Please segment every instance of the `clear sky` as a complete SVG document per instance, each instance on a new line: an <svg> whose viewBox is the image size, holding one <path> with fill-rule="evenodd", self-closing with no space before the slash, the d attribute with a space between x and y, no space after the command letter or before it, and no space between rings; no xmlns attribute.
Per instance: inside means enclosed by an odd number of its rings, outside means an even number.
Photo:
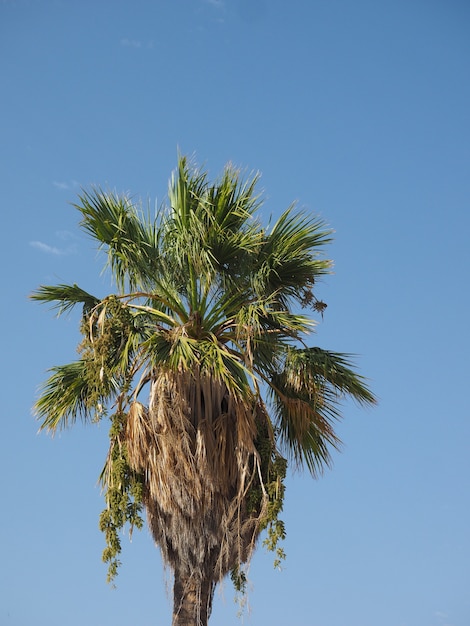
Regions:
<svg viewBox="0 0 470 626"><path fill-rule="evenodd" d="M468 626L470 622L470 424L469 415L470 123L470 3L466 0L1 0L0 5L2 283L2 513L0 519L0 624L7 626L169 626L171 619L171 589L147 530L124 539L123 565L115 591L106 585L98 518L103 503L96 482L106 455L107 427L79 427L52 439L38 431L30 409L48 367L73 360L79 336L76 316L56 320L50 310L28 301L27 295L41 283L74 282L100 296L112 291L93 244L78 229L78 212L71 207L81 186L99 185L161 203L179 150L196 156L215 177L227 161L262 173L266 221L296 199L301 207L324 218L337 233L329 251L336 271L320 285L319 296L329 304L311 344L357 354L357 363L381 401L378 408L364 412L348 404L338 431L345 444L331 471L317 482L299 473L289 480L285 511L287 559L282 572L272 570L272 557L260 547L250 567L249 608L240 622L229 581L217 592L211 626Z"/></svg>

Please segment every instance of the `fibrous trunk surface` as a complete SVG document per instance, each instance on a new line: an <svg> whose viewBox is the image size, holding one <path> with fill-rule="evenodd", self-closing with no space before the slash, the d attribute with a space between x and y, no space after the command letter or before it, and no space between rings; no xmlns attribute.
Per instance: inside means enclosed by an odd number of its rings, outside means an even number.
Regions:
<svg viewBox="0 0 470 626"><path fill-rule="evenodd" d="M172 626L207 626L212 606L212 601L215 583L210 580L200 580L196 577L181 576L177 569L174 574L175 575L173 593L173 615Z"/></svg>

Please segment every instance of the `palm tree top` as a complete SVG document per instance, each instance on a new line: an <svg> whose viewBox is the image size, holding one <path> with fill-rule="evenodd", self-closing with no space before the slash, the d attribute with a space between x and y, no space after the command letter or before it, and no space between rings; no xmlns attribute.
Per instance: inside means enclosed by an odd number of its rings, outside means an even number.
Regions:
<svg viewBox="0 0 470 626"><path fill-rule="evenodd" d="M317 280L331 271L332 262L323 255L332 233L323 221L290 205L270 227L263 226L258 213L264 202L257 190L258 174L246 177L229 164L214 183L192 161L181 155L169 183L168 200L152 215L128 197L96 188L81 193L75 206L81 215L81 226L107 255L107 263L117 291L104 297L92 295L77 285L40 286L30 297L55 307L60 315L81 306L79 357L70 363L53 368L34 407L42 428L52 432L71 425L78 419L91 422L111 418L111 448L102 476L109 499L118 483L127 506L104 516L103 527L115 543L114 528L138 519L140 484L147 509L152 510L160 469L143 461L154 454L149 446L165 423L169 429L176 418L187 421L188 458L199 448L197 432L204 432L219 457L221 432L235 445L224 466L226 487L240 469L235 462L235 450L246 450L246 468L259 468L250 480L266 495L274 458L284 458L318 476L331 462L331 449L339 447L334 425L341 416L341 400L348 396L364 406L376 403L365 379L356 373L350 356L307 345L316 323L307 312L308 307L322 314L327 305L316 297ZM121 459L121 474L115 478L116 459ZM263 449L269 450L268 459L263 461ZM116 551L107 558L113 565Z"/></svg>

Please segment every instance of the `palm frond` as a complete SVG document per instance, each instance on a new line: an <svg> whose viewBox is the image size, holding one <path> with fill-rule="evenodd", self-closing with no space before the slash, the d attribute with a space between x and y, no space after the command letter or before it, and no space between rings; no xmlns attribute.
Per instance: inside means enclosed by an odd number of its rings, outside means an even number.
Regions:
<svg viewBox="0 0 470 626"><path fill-rule="evenodd" d="M221 231L234 233L243 230L250 219L256 212L262 204L261 195L255 191L260 178L259 172L243 180L240 170L229 164L224 170L218 182L209 189L209 201L213 208L212 212L215 220Z"/></svg>
<svg viewBox="0 0 470 626"><path fill-rule="evenodd" d="M250 367L245 364L238 353L220 344L216 337L212 336L202 343L203 349L201 352L201 371L208 377L223 383L234 397L241 399L247 397L251 392L250 383L254 377L253 372Z"/></svg>
<svg viewBox="0 0 470 626"><path fill-rule="evenodd" d="M237 170L229 166L218 181L212 185L208 183L206 174L192 168L185 158L179 160L177 171L172 176L169 192L171 207L165 227L165 247L171 259L172 272L175 277L179 274L179 289L187 298L191 309L201 311L214 288L225 286L235 279L240 287L240 276L249 277L251 260L261 241L261 229L252 216L259 206L258 197L253 194L258 177L244 181Z"/></svg>
<svg viewBox="0 0 470 626"><path fill-rule="evenodd" d="M52 374L42 386L41 394L34 407L34 413L41 422L40 430L54 431L72 426L78 418L86 422L93 420L93 408L90 404L90 397L94 394L87 379L87 372L86 361L79 360L67 364L55 367L50 370Z"/></svg>
<svg viewBox="0 0 470 626"><path fill-rule="evenodd" d="M297 349L289 348L287 352L281 369L273 373L270 382L270 391L282 443L299 466L305 464L314 476L321 473L323 466L329 466L331 462L329 448L336 448L341 444L333 429L333 422L341 417L339 406L343 398L350 397L362 405L375 405L375 398L362 377L355 373L348 355L339 354L316 348Z"/></svg>
<svg viewBox="0 0 470 626"><path fill-rule="evenodd" d="M80 203L74 205L82 214L81 226L108 252L108 263L118 286L123 292L128 286L133 289L153 283L152 274L158 270L159 262L159 231L157 223L145 218L142 212L135 207L129 198L111 193L107 193L100 189L95 189L90 192L84 192L79 197Z"/></svg>
<svg viewBox="0 0 470 626"><path fill-rule="evenodd" d="M270 388L273 411L280 444L287 456L299 468L306 466L313 476L318 476L323 472L325 467L329 467L331 463L330 448L338 448L340 443L335 433L328 412L324 412L320 397L318 402L304 397L285 384L282 375L274 375L270 382Z"/></svg>
<svg viewBox="0 0 470 626"><path fill-rule="evenodd" d="M240 171L228 165L220 180L208 190L208 197L205 205L207 229L206 243L217 265L217 269L227 278L234 274L249 270L246 264L248 258L253 256L261 244L262 238L262 230L259 223L253 218L262 204L261 196L256 192L256 186L259 180L259 174L255 174L246 180L242 178Z"/></svg>
<svg viewBox="0 0 470 626"><path fill-rule="evenodd" d="M329 272L332 262L319 256L323 246L331 241L331 230L327 229L323 221L309 217L301 212L294 212L295 205L291 205L281 216L266 236L257 261L257 269L253 274L253 286L257 293L262 294L278 293L280 303L286 308L289 304L289 300L302 301L303 290L310 288L318 277Z"/></svg>
<svg viewBox="0 0 470 626"><path fill-rule="evenodd" d="M335 396L338 401L343 397L348 396L361 405L371 405L376 404L376 400L366 383L366 379L355 372L352 355L334 352L317 347L302 349L291 349L286 353L285 370L286 381L297 391L311 389L315 392L315 385L321 383L323 387L327 386L335 392Z"/></svg>
<svg viewBox="0 0 470 626"><path fill-rule="evenodd" d="M190 231L191 223L191 215L198 212L198 207L206 194L207 180L207 174L197 168L193 162L186 157L182 156L178 158L178 165L170 180L168 194L171 209L170 214L171 221L175 223L180 232Z"/></svg>
<svg viewBox="0 0 470 626"><path fill-rule="evenodd" d="M54 308L58 308L58 315L71 310L78 304L83 304L83 314L85 315L91 311L100 301L99 299L85 291L76 285L58 284L60 285L48 286L42 285L30 295L31 299L39 302L52 303Z"/></svg>

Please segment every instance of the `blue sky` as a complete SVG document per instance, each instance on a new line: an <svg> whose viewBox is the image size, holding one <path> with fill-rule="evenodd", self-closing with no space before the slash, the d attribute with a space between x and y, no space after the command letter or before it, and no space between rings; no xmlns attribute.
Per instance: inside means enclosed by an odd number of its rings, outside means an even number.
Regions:
<svg viewBox="0 0 470 626"><path fill-rule="evenodd" d="M170 624L172 590L146 529L124 543L123 566L114 591L105 584L106 569L100 560L103 541L96 524L103 504L96 483L106 454L107 426L79 428L51 439L38 432L30 410L48 367L74 359L78 333L76 317L55 319L51 311L27 301L27 295L41 283L74 282L100 296L112 290L93 244L78 229L78 213L71 207L80 188L95 184L127 192L152 203L162 201L178 150L192 154L216 176L227 161L262 173L266 221L297 199L300 206L326 220L336 232L329 252L336 270L319 287L328 308L311 343L358 355L357 363L380 399L379 407L364 412L347 403L338 431L345 444L332 469L318 482L298 473L289 480L285 511L287 559L282 572L273 571L272 558L260 547L250 568L249 608L240 622L229 581L217 594L211 625L302 626L467 626L470 622L470 550L468 360L470 185L470 5L464 0L291 0L172 0L134 1L1 0L0 4L0 64L2 81L1 152L2 203L3 451L0 456L4 512L1 517L0 623L6 626L114 626Z"/></svg>

